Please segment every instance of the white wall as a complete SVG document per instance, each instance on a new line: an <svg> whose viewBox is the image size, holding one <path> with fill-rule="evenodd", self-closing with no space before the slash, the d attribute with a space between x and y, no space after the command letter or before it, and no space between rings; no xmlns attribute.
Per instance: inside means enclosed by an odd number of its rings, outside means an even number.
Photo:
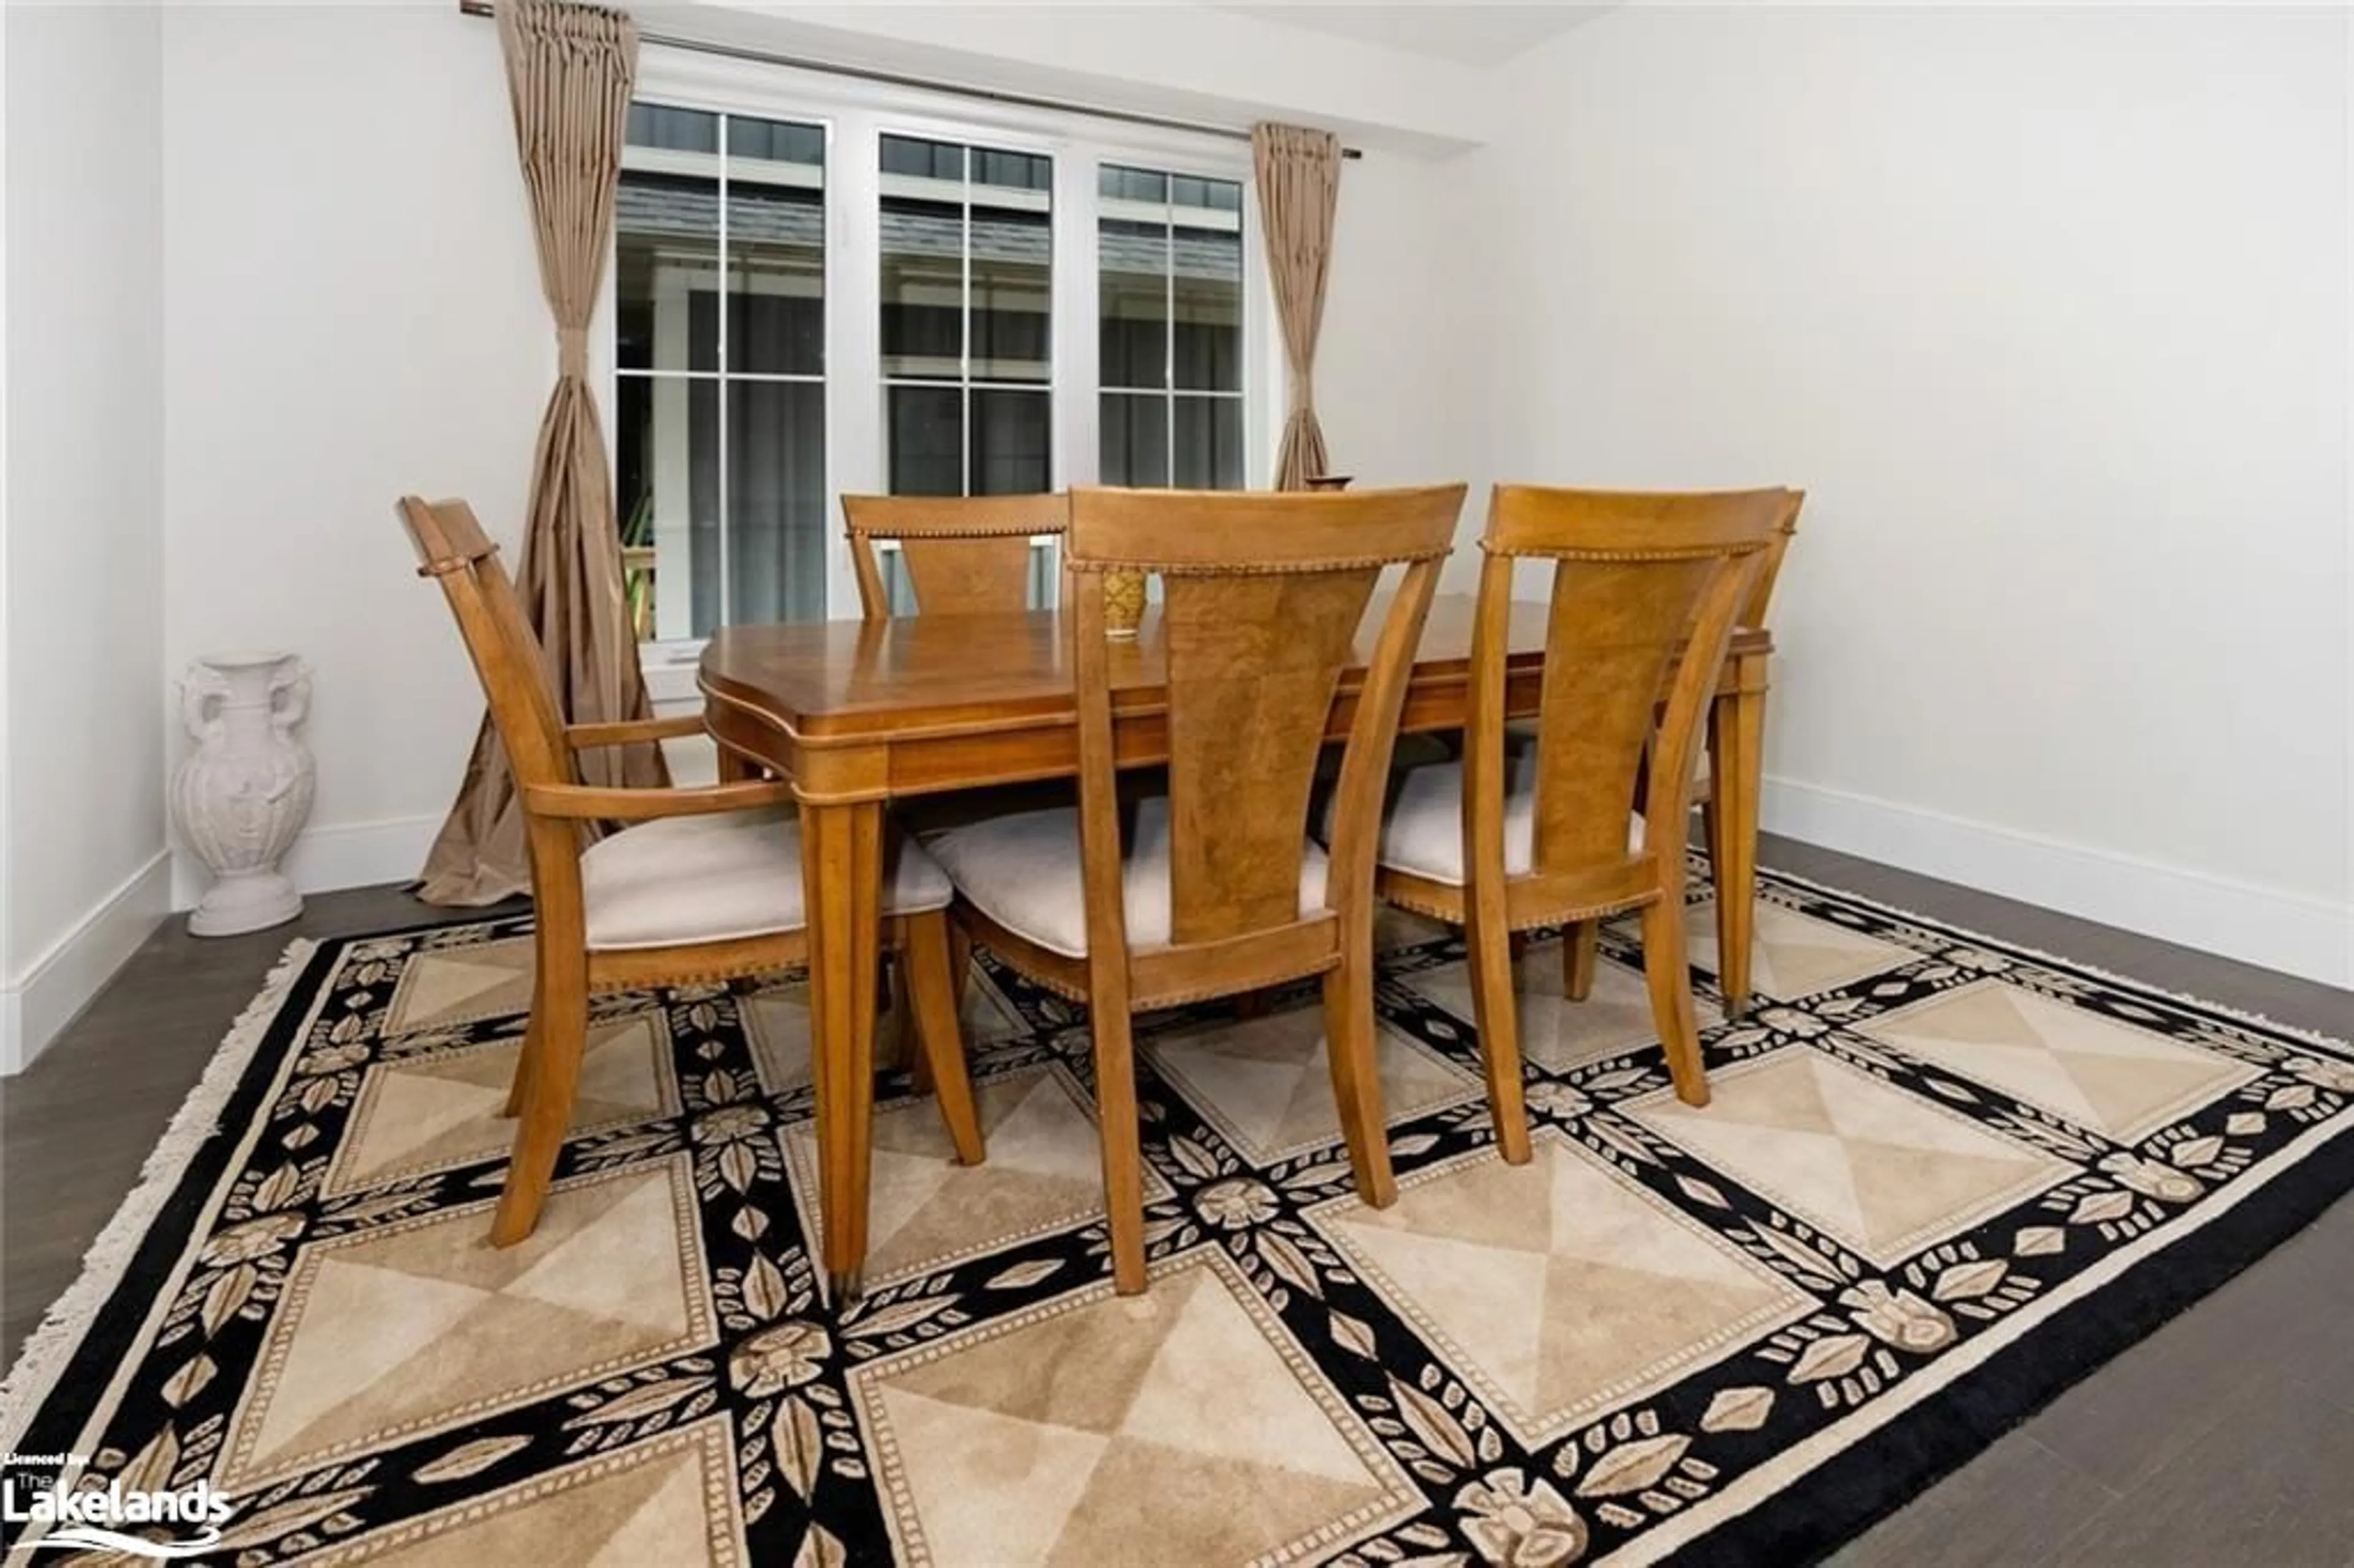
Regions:
<svg viewBox="0 0 2354 1568"><path fill-rule="evenodd" d="M0 869L5 869L5 951L0 951L0 1072L13 1070L42 1047L152 927L165 907L159 628L163 609L161 416L162 258L157 12L153 6L15 6L5 17L5 491L0 549L5 555L5 804L0 815Z"/></svg>
<svg viewBox="0 0 2354 1568"><path fill-rule="evenodd" d="M1327 128L1370 145L1424 156L1461 150L1480 142L1490 107L1488 75L1467 64L1268 21L1218 5L1068 0L1060 3L779 5L755 0L701 0L633 7L646 31L744 44L814 61L1222 126L1277 116Z"/></svg>
<svg viewBox="0 0 2354 1568"><path fill-rule="evenodd" d="M314 669L315 702L304 734L320 765L312 824L288 868L308 888L412 876L455 789L482 705L439 591L422 579L392 508L404 492L470 497L493 534L518 529L535 432L554 375L554 343L535 270L494 30L440 4L401 7L175 6L164 20L166 601L160 666L175 675L195 654L260 644L299 652ZM178 902L192 902L202 871L184 865Z"/></svg>
<svg viewBox="0 0 2354 1568"><path fill-rule="evenodd" d="M1484 475L1483 415L1491 383L1472 358L1464 322L1469 302L1459 181L1464 157L1422 158L1371 153L1343 166L1327 302L1315 373L1316 398L1332 463L1362 488L1474 480ZM1442 591L1469 591L1479 576L1476 561L1460 547L1441 573ZM1485 517L1484 482L1469 493L1458 526L1458 541L1476 539Z"/></svg>
<svg viewBox="0 0 2354 1568"><path fill-rule="evenodd" d="M1803 483L1811 496L1776 605L1777 685L1768 732L1769 828L2339 984L2354 979L2349 854L2349 308L2348 18L2340 9L1776 7L1620 9L1513 63L1500 145L1464 161L1497 264L1481 281L1497 473L1625 486Z"/></svg>

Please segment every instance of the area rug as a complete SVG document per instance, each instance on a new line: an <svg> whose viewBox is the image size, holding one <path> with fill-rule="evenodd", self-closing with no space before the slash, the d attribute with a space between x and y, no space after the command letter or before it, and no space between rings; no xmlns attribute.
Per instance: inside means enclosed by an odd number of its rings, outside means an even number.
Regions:
<svg viewBox="0 0 2354 1568"><path fill-rule="evenodd" d="M1151 1018L1141 1032L1152 1285L1140 1299L1110 1293L1083 1015L985 967L967 1018L990 1158L957 1168L932 1106L887 1077L878 1115L868 1295L845 1314L820 1300L805 1006L797 982L618 996L597 1006L575 1133L539 1232L504 1253L483 1242L509 1128L497 1118L529 994L527 924L497 920L298 948L234 1035L90 1266L6 1383L0 1438L20 1500L44 1457L118 1496L204 1488L224 1513L207 1562L413 1564L1268 1563L1558 1565L1587 1561L1790 1563L1831 1549L2354 1188L2354 1058L2345 1047L1769 874L1755 963L1763 1008L1730 1025L1714 1011L1712 911L1689 910L1715 1102L1698 1111L1674 1099L1648 1017L1631 926L1611 927L1592 999L1562 1001L1558 947L1532 947L1522 979L1535 1160L1508 1168L1494 1154L1459 941L1436 927L1385 923L1381 1051L1401 1196L1381 1213L1356 1202L1333 1116L1312 991L1251 1018L1217 1005ZM118 1534L187 1542L193 1526L117 1521ZM28 1544L50 1525L0 1523L0 1542Z"/></svg>

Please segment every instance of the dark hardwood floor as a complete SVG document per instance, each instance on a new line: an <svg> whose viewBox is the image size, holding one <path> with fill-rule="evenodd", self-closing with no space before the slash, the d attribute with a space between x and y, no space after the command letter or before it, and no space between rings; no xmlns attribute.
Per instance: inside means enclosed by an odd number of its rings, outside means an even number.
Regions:
<svg viewBox="0 0 2354 1568"><path fill-rule="evenodd" d="M2343 1472L2354 1433L2354 1203L2350 1200L2060 1398L1833 1559L1844 1568L2047 1563L2090 1568L2251 1563L2280 1568L2354 1563L2354 1489ZM197 941L170 922L28 1073L0 1082L0 1361L6 1361L78 1271L80 1257L135 1181L143 1158L287 941L480 915L429 908L396 888L314 896L299 924L246 938ZM2354 995L1769 836L1765 863L1892 905L2291 1023L2342 1034L2354 1030Z"/></svg>

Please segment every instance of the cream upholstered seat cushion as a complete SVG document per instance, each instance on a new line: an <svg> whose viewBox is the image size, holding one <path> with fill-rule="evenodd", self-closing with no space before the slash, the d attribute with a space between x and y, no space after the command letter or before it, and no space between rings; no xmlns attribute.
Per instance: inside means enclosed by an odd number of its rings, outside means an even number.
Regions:
<svg viewBox="0 0 2354 1568"><path fill-rule="evenodd" d="M796 930L806 924L799 821L788 809L773 809L662 819L631 827L591 846L581 856L587 946L590 950L642 948L724 940ZM885 842L883 902L885 916L940 909L949 902L953 890L940 868L913 842Z"/></svg>
<svg viewBox="0 0 2354 1568"><path fill-rule="evenodd" d="M1018 813L960 826L929 840L927 846L964 898L995 924L1046 950L1078 959L1087 955L1078 812L1071 807ZM1165 797L1152 797L1133 806L1123 871L1123 899L1128 941L1133 949L1169 945L1172 929L1168 806ZM1321 849L1310 842L1304 846L1298 907L1303 916L1324 908L1327 860Z"/></svg>
<svg viewBox="0 0 2354 1568"><path fill-rule="evenodd" d="M1463 886L1463 771L1459 761L1409 768L1392 774L1376 856L1378 865L1450 885ZM1504 865L1506 875L1523 875L1532 872L1536 768L1533 749L1515 749L1507 752L1508 777L1503 816ZM1629 813L1628 853L1640 853L1643 842L1643 820L1639 813Z"/></svg>

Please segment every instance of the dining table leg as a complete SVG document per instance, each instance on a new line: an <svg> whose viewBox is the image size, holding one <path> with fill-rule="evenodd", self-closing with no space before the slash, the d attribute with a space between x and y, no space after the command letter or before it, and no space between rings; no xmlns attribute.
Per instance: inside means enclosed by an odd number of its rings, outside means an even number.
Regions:
<svg viewBox="0 0 2354 1568"><path fill-rule="evenodd" d="M801 805L802 863L810 956L809 983L812 1073L820 1161L822 1259L835 1310L846 1309L859 1296L866 1248L872 1154L873 1080L881 893L883 810L879 801Z"/></svg>
<svg viewBox="0 0 2354 1568"><path fill-rule="evenodd" d="M1712 842L1720 985L1726 1017L1741 1016L1750 1006L1766 693L1765 655L1736 655L1728 689L1720 689L1709 734L1712 807L1719 822Z"/></svg>

